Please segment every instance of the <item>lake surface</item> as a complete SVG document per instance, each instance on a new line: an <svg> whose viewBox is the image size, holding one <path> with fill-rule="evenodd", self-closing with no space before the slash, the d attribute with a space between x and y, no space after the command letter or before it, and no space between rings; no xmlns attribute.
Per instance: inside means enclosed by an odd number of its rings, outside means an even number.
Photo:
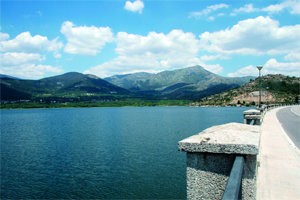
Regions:
<svg viewBox="0 0 300 200"><path fill-rule="evenodd" d="M242 112L250 108L205 108L183 107L131 107L129 108L85 108L51 109L1 110L1 199L11 198L15 199L19 198L54 199L60 198L67 199L73 198L80 199L113 199L117 198L128 199L186 199L186 160L185 153L176 151L178 141L195 134L211 126L231 122L243 122Z"/></svg>

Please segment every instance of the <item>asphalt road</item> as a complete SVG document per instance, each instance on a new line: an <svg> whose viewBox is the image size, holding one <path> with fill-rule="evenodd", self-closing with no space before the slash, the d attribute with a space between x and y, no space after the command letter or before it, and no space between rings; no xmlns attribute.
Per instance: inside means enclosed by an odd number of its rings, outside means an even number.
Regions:
<svg viewBox="0 0 300 200"><path fill-rule="evenodd" d="M278 111L277 113L277 117L282 126L284 130L292 141L293 141L297 148L300 150L300 114L299 110L300 106L295 106L297 107L292 107L284 108Z"/></svg>

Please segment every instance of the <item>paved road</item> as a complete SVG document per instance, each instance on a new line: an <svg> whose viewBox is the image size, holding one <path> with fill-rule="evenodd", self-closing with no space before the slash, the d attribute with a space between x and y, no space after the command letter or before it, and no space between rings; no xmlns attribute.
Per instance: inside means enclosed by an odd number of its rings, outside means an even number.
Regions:
<svg viewBox="0 0 300 200"><path fill-rule="evenodd" d="M296 147L300 150L300 106L292 106L294 107L290 107L282 109L277 112L277 117L282 126L284 130L287 134L291 140L292 140Z"/></svg>
<svg viewBox="0 0 300 200"><path fill-rule="evenodd" d="M257 200L293 200L295 199L300 200L300 153L287 141L286 132L280 123L280 121L285 124L285 127L292 127L290 132L295 133L299 133L299 117L289 111L290 106L288 109L284 108L276 108L269 111L265 114L264 120L261 126L261 133L260 150L258 158L260 163L257 174Z"/></svg>

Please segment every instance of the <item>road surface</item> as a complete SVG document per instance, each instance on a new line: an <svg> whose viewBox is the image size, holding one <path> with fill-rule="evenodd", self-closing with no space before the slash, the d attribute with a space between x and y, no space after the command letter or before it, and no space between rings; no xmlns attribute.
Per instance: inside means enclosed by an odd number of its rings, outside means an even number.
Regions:
<svg viewBox="0 0 300 200"><path fill-rule="evenodd" d="M300 106L294 106L292 107L284 108L278 111L277 113L277 117L283 128L286 133L298 149L300 150Z"/></svg>
<svg viewBox="0 0 300 200"><path fill-rule="evenodd" d="M289 138L294 137L293 141L299 141L299 123L299 116L291 112L290 108L299 107L294 105L293 107L283 108L276 108L266 112L261 128L261 132L260 151L258 157L259 165L257 175L257 200L289 200L300 199L300 154L296 147L292 146L287 138L288 131L291 135ZM284 124L285 130L280 123Z"/></svg>

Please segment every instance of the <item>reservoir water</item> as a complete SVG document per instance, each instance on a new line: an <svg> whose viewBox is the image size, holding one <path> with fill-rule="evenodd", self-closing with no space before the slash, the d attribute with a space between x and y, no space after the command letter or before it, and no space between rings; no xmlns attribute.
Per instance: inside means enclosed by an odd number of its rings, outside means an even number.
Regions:
<svg viewBox="0 0 300 200"><path fill-rule="evenodd" d="M185 153L176 151L178 141L195 134L211 126L231 122L243 122L242 112L250 108L206 108L184 107L131 107L127 108L89 108L1 110L1 199L33 198L38 199L174 199L186 199L186 172Z"/></svg>

